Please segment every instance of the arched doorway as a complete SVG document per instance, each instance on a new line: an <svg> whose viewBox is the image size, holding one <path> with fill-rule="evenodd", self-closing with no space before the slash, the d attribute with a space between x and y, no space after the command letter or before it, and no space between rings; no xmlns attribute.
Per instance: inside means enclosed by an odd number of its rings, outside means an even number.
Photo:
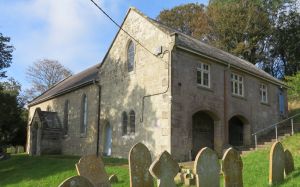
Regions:
<svg viewBox="0 0 300 187"><path fill-rule="evenodd" d="M233 116L229 121L229 144L231 144L233 146L240 146L244 145L244 123L240 116Z"/></svg>
<svg viewBox="0 0 300 187"><path fill-rule="evenodd" d="M109 122L107 122L105 126L104 133L105 133L104 136L104 148L103 155L105 156L109 156L111 155L112 139L112 130L111 126Z"/></svg>
<svg viewBox="0 0 300 187"><path fill-rule="evenodd" d="M199 151L204 147L208 147L212 149L214 149L214 120L210 115L203 111L199 111L192 116L192 154L192 159L195 159L196 156Z"/></svg>

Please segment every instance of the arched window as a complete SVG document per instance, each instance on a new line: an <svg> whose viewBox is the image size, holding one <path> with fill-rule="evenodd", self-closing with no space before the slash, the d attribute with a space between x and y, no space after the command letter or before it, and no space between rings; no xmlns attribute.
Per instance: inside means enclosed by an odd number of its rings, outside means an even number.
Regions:
<svg viewBox="0 0 300 187"><path fill-rule="evenodd" d="M130 121L129 119L130 125L130 133L135 133L135 113L132 109L129 114L129 117Z"/></svg>
<svg viewBox="0 0 300 187"><path fill-rule="evenodd" d="M87 117L88 113L87 115L88 109L87 96L84 94L82 98L81 114L81 122L80 131L81 135L85 135L87 130Z"/></svg>
<svg viewBox="0 0 300 187"><path fill-rule="evenodd" d="M64 133L65 135L68 134L68 127L69 113L69 100L66 100L64 106L64 118L63 123Z"/></svg>
<svg viewBox="0 0 300 187"><path fill-rule="evenodd" d="M127 113L124 111L122 114L122 135L126 135L127 133L128 119Z"/></svg>
<svg viewBox="0 0 300 187"><path fill-rule="evenodd" d="M128 68L128 72L129 72L133 71L134 67L134 58L135 54L133 53L135 53L135 49L134 44L131 40L128 45L127 52L127 58Z"/></svg>

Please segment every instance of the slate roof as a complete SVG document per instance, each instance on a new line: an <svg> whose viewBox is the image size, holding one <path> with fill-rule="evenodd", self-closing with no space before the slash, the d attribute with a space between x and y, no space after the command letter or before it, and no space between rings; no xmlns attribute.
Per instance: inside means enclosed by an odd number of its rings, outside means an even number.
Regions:
<svg viewBox="0 0 300 187"><path fill-rule="evenodd" d="M62 94L67 93L76 89L93 83L93 81L98 80L98 68L99 64L97 64L77 74L71 76L59 82L55 85L37 97L28 104L28 106L31 106L42 102L45 101Z"/></svg>
<svg viewBox="0 0 300 187"><path fill-rule="evenodd" d="M41 111L40 107L39 109L38 107L35 111L33 118L33 119L30 124L31 127L35 122L41 123L41 127L44 128L61 128L61 124L56 112L45 111Z"/></svg>
<svg viewBox="0 0 300 187"><path fill-rule="evenodd" d="M131 8L145 18L161 30L166 33L170 35L176 33L177 35L175 43L176 46L187 48L189 49L210 57L223 62L242 69L248 72L259 76L268 80L270 80L280 85L286 86L285 85L282 81L281 81L275 78L269 74L262 70L257 67L251 63L238 57L217 48L209 45L197 39L187 35L177 30L171 28L158 21L148 17L135 8Z"/></svg>

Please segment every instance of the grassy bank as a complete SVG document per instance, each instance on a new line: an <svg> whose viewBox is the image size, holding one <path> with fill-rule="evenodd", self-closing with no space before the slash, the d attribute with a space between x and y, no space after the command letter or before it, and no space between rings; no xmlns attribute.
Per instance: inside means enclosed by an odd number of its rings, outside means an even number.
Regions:
<svg viewBox="0 0 300 187"><path fill-rule="evenodd" d="M76 174L75 168L75 164L79 159L79 157L63 156L51 156L31 157L24 155L12 155L12 158L8 160L0 162L0 186L11 187L37 187L44 186L49 187L58 185L65 179ZM269 149L252 152L242 157L244 166L243 172L244 186L247 187L259 187L268 186L269 151ZM283 184L277 186L290 187L300 186L300 133L286 139L282 142L285 148L288 148L292 153L294 157L296 169L293 173L288 176ZM119 183L113 185L114 187L129 186L129 178L127 161L123 159L104 158L106 169L109 174L117 174L119 179Z"/></svg>

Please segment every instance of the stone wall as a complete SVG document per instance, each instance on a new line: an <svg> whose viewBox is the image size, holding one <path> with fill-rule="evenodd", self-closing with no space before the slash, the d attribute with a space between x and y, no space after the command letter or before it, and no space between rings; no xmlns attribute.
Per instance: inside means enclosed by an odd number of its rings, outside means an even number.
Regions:
<svg viewBox="0 0 300 187"><path fill-rule="evenodd" d="M78 155L91 154L96 152L97 132L97 126L98 94L98 86L94 85L90 85L78 89L72 92L56 97L52 99L33 106L29 106L29 120L28 125L31 122L34 112L37 107L41 108L42 111L46 111L49 106L52 112L57 112L59 118L61 122L63 122L65 101L69 99L69 110L68 131L67 135L64 136L62 140L61 145L62 154L74 155ZM81 137L80 132L80 116L81 112L82 98L83 94L86 94L88 102L88 120L87 131L86 136ZM30 139L30 130L28 130L27 143L27 147L26 149L28 153L30 149L30 144L28 143Z"/></svg>
<svg viewBox="0 0 300 187"><path fill-rule="evenodd" d="M221 156L225 145L228 144L228 122L231 117L238 116L244 124L244 144L248 145L252 143L251 133L277 122L281 119L279 112L278 95L279 86L273 84L259 79L248 74L221 64L207 59L200 56L177 49L173 50L172 59L172 139L171 152L178 160L186 160L190 158L189 152L192 148L192 115L199 111L205 111L214 121L214 148ZM210 63L211 84L211 88L205 88L197 85L197 71L196 67L198 62ZM244 97L238 97L231 94L231 72L237 72L244 77ZM268 104L261 103L259 94L260 87L260 83L265 83L268 88ZM286 99L286 90L283 91ZM287 112L287 102L286 107Z"/></svg>
<svg viewBox="0 0 300 187"><path fill-rule="evenodd" d="M135 10L130 9L123 26L123 28L135 38L153 52L161 45L165 54L156 57L151 54L135 41L133 41L135 45L135 62L134 71L128 73L127 66L127 47L130 40L130 37L122 31L118 33L101 67L100 75L102 91L101 100L101 128L104 133L104 127L108 122L111 126L112 130L112 156L117 157L126 157L131 147L138 142L144 142L155 156L164 150L170 151L170 97L170 90L168 85L169 77L168 65L169 55L173 44L171 37L167 35L154 26ZM135 134L122 135L122 111L128 114L131 110L135 111L136 116L135 123ZM102 132L101 144L103 150L105 142L105 136Z"/></svg>

